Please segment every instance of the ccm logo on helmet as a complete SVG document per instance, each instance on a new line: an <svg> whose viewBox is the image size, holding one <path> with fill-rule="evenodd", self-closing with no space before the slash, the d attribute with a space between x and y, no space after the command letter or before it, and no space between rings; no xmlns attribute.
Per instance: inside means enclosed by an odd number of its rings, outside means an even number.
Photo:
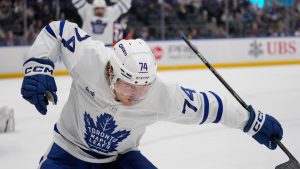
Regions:
<svg viewBox="0 0 300 169"><path fill-rule="evenodd" d="M41 72L53 74L53 70L48 68L49 67L38 66L34 66L36 67L29 67L25 69L25 74L27 74L33 72Z"/></svg>
<svg viewBox="0 0 300 169"><path fill-rule="evenodd" d="M125 56L127 56L127 53L123 45L124 44L119 44L119 46Z"/></svg>
<svg viewBox="0 0 300 169"><path fill-rule="evenodd" d="M136 77L136 79L138 79L145 80L150 78L148 77Z"/></svg>

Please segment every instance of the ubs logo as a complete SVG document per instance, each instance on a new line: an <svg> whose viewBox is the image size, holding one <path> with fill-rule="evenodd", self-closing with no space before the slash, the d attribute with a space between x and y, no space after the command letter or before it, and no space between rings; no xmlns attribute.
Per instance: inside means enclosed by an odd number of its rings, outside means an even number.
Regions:
<svg viewBox="0 0 300 169"><path fill-rule="evenodd" d="M250 47L249 54L254 56L255 58L259 57L259 56L264 54L262 43L258 42L255 40L254 42L250 44Z"/></svg>

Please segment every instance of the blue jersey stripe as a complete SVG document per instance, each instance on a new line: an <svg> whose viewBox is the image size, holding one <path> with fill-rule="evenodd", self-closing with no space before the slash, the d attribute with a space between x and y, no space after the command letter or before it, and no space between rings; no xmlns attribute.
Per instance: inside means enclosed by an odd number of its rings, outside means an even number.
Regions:
<svg viewBox="0 0 300 169"><path fill-rule="evenodd" d="M82 5L77 8L77 10L78 10L85 6L86 2L85 1Z"/></svg>
<svg viewBox="0 0 300 169"><path fill-rule="evenodd" d="M59 131L57 127L57 123L55 123L54 127L54 131L58 133L59 134L61 134Z"/></svg>
<svg viewBox="0 0 300 169"><path fill-rule="evenodd" d="M56 36L54 32L48 23L45 27L45 28L49 34L50 34L54 37L56 38Z"/></svg>
<svg viewBox="0 0 300 169"><path fill-rule="evenodd" d="M117 4L118 7L122 14L124 13L124 12L121 6Z"/></svg>
<svg viewBox="0 0 300 169"><path fill-rule="evenodd" d="M83 0L79 0L73 3L74 6Z"/></svg>
<svg viewBox="0 0 300 169"><path fill-rule="evenodd" d="M221 99L218 95L211 91L208 91L215 96L218 102L218 106L219 104L216 118L213 122L214 123L218 123L221 119L223 112L223 104Z"/></svg>
<svg viewBox="0 0 300 169"><path fill-rule="evenodd" d="M199 92L203 95L204 101L204 115L201 123L199 124L202 124L207 120L209 112L209 101L207 95L203 92Z"/></svg>
<svg viewBox="0 0 300 169"><path fill-rule="evenodd" d="M119 4L122 4L127 11L129 8L128 6L127 8L127 6L122 0L118 1L121 3Z"/></svg>
<svg viewBox="0 0 300 169"><path fill-rule="evenodd" d="M60 32L59 33L62 38L64 26L65 25L65 21L63 20L61 20L60 23L60 28L59 26Z"/></svg>

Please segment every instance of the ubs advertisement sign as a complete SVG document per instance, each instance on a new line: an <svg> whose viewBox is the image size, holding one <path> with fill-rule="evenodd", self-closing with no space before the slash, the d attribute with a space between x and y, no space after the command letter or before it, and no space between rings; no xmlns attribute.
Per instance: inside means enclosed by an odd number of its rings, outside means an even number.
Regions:
<svg viewBox="0 0 300 169"><path fill-rule="evenodd" d="M252 63L254 62L259 63L267 62L294 61L300 64L300 39L296 37L292 37L288 38L249 38L227 39L196 40L191 41L194 45L205 57L211 64ZM196 56L183 40L173 40L171 41L149 41L148 43L152 50L155 56L159 66L164 66L199 65L204 63ZM23 69L22 65L26 59L25 55L29 49L29 46L24 46L20 47L0 47L0 53L4 53L0 57L0 73L22 73ZM58 57L55 63L56 65L56 70L65 70L61 57Z"/></svg>
<svg viewBox="0 0 300 169"><path fill-rule="evenodd" d="M241 38L237 39L225 39L203 40L193 40L192 42L197 48L206 58L209 62L213 64L218 63L218 64L227 63L239 63L267 61L275 61L300 60L300 51L299 46L300 40L296 38ZM168 65L198 65L203 63L184 42L179 40L177 41L158 41L148 42L160 66Z"/></svg>
<svg viewBox="0 0 300 169"><path fill-rule="evenodd" d="M169 58L172 59L194 59L195 57L195 55L190 48L186 45L182 45L178 44L179 45L173 44L171 45L169 45L167 51L168 49Z"/></svg>
<svg viewBox="0 0 300 169"><path fill-rule="evenodd" d="M160 43L158 42L153 42L149 43L149 47L150 46L158 64L159 65L179 65L190 64L196 61L199 65L201 62L198 58L188 46L180 41L161 41Z"/></svg>
<svg viewBox="0 0 300 169"><path fill-rule="evenodd" d="M260 40L255 40L251 43L250 44L249 55L251 55L256 58L266 55L270 57L274 56L278 57L282 56L286 56L297 57L298 50L299 50L297 46L297 42L295 39L291 40L281 39L271 39L266 41Z"/></svg>

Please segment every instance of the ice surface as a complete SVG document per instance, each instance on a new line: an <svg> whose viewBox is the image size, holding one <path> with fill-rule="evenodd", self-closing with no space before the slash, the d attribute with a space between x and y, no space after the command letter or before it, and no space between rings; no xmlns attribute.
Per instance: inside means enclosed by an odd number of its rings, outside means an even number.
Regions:
<svg viewBox="0 0 300 169"><path fill-rule="evenodd" d="M275 151L271 151L259 144L249 136L236 129L230 129L217 124L208 124L200 126L191 126L160 122L147 128L147 131L141 142L140 148L145 156L146 156L160 169L274 169L278 164L288 161L287 157L279 148ZM291 66L249 68L219 69L220 73L224 78L241 97L248 103L253 105L257 108L278 118L282 123L284 130L284 136L283 143L299 161L300 157L300 112L299 108L300 102L300 65ZM20 94L20 90L22 79L0 80L0 106L4 105L8 105L14 108L15 112L16 126L16 132L4 134L0 134L0 169L30 169L37 168L40 157L45 152L52 140L53 134L53 125L57 119L64 103L68 96L71 81L70 77L56 77L56 81L58 86L58 96L59 100L57 106L48 106L48 114L45 116L39 114L32 105L23 100ZM191 87L201 90L212 90L230 97L230 94L215 77L211 74L209 70L190 70L186 71L179 71L159 72L165 78L177 82L187 87Z"/></svg>

